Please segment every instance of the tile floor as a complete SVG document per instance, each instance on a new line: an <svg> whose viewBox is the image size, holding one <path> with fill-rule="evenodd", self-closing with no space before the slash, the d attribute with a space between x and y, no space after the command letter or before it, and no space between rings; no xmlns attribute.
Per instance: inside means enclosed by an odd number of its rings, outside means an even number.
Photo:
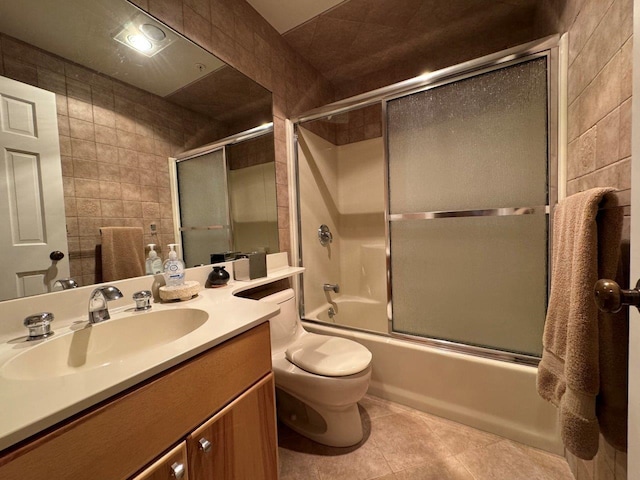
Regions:
<svg viewBox="0 0 640 480"><path fill-rule="evenodd" d="M378 398L367 395L360 403L365 433L363 441L354 447L338 448L323 446L301 436L279 423L280 480L530 480L574 480L565 459L503 438Z"/></svg>

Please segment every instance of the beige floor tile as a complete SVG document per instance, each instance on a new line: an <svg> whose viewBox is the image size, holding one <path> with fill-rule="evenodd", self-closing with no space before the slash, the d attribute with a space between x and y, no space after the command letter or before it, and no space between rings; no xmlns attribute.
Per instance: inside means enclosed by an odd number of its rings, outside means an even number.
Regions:
<svg viewBox="0 0 640 480"><path fill-rule="evenodd" d="M356 449L346 449L326 447L320 447L321 456L317 457L315 465L320 480L368 480L381 477L392 473L391 469L380 451L372 441L366 441Z"/></svg>
<svg viewBox="0 0 640 480"><path fill-rule="evenodd" d="M279 465L280 469L279 476L279 480L319 480L315 464L315 459L310 455L281 447L279 449Z"/></svg>
<svg viewBox="0 0 640 480"><path fill-rule="evenodd" d="M431 462L421 466L405 470L395 473L396 480L475 480L469 471L454 457L450 457L444 460L436 462Z"/></svg>
<svg viewBox="0 0 640 480"><path fill-rule="evenodd" d="M486 446L466 451L456 457L471 473L476 480L549 480L547 476L538 468L532 458L508 440L503 441Z"/></svg>
<svg viewBox="0 0 640 480"><path fill-rule="evenodd" d="M513 442L512 443L514 446L524 452L528 455L542 473L544 477L542 478L557 480L574 480L574 476L571 472L569 465L564 457L556 455L537 449Z"/></svg>
<svg viewBox="0 0 640 480"><path fill-rule="evenodd" d="M437 435L445 446L455 455L457 455L471 449L489 445L503 440L503 438L468 426L434 416L423 414L424 420L432 431Z"/></svg>
<svg viewBox="0 0 640 480"><path fill-rule="evenodd" d="M379 417L396 413L402 413L415 412L415 410L409 408L380 398L369 395L365 395L365 397L359 402L359 406L366 411L370 419L374 419Z"/></svg>
<svg viewBox="0 0 640 480"><path fill-rule="evenodd" d="M429 462L443 460L452 454L443 444L437 435L429 429L425 422L410 414L391 414L374 419L371 426L371 438L384 456L392 470L396 472Z"/></svg>
<svg viewBox="0 0 640 480"><path fill-rule="evenodd" d="M298 434L279 422L278 427L279 449L280 455L281 479L346 480L368 480L384 476L392 472L383 455L369 438L369 425L365 422L365 437L361 443L352 447L342 448L330 447L316 443ZM309 477L305 476L305 469L309 471ZM369 418L365 416L364 421Z"/></svg>

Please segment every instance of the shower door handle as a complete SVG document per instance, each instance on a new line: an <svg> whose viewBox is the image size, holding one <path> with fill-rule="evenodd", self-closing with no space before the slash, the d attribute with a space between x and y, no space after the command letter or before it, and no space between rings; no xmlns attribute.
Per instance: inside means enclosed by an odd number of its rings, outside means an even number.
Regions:
<svg viewBox="0 0 640 480"><path fill-rule="evenodd" d="M594 292L595 302L600 310L607 313L617 313L625 306L634 306L640 310L640 279L634 289L628 290L622 289L615 281L607 279L600 279L595 283Z"/></svg>

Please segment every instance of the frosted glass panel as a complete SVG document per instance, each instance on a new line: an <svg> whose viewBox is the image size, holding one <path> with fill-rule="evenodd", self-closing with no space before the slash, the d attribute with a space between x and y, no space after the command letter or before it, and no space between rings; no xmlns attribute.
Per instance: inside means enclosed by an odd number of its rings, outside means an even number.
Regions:
<svg viewBox="0 0 640 480"><path fill-rule="evenodd" d="M474 217L392 222L390 226L393 291L393 331L540 356L542 334L546 305L547 216L542 212L537 214L499 217Z"/></svg>
<svg viewBox="0 0 640 480"><path fill-rule="evenodd" d="M187 267L191 267L202 264L210 264L210 254L225 252L230 250L229 238L230 238L229 232L226 228L222 230L200 230L186 231L182 232L183 247L184 253L184 260Z"/></svg>
<svg viewBox="0 0 640 480"><path fill-rule="evenodd" d="M181 218L182 227L189 227L219 225L226 225L228 221L228 213L226 182L226 171L222 149L203 156L177 163L178 190L180 202Z"/></svg>
<svg viewBox="0 0 640 480"><path fill-rule="evenodd" d="M387 103L388 126L390 213L534 206L547 205L547 79L546 58L539 58L394 100Z"/></svg>
<svg viewBox="0 0 640 480"><path fill-rule="evenodd" d="M178 162L177 167L178 190L180 206L181 224L183 228L223 226L223 229L211 230L188 230L182 232L183 252L185 264L189 267L200 264L210 264L210 253L218 253L231 250L230 231L228 223L228 203L226 173L223 150L219 150L193 159Z"/></svg>

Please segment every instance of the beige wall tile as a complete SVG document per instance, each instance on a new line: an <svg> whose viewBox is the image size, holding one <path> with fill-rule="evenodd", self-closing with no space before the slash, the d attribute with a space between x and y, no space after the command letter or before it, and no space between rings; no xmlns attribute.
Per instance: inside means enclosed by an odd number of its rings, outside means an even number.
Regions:
<svg viewBox="0 0 640 480"><path fill-rule="evenodd" d="M86 179L80 178L76 178L74 182L75 186L75 196L78 198L88 198L95 199L99 198L100 192L100 185L99 181L95 180Z"/></svg>
<svg viewBox="0 0 640 480"><path fill-rule="evenodd" d="M620 115L620 108L616 108L613 112L598 122L596 128L597 133L596 146L596 160L594 168L600 168L615 162L619 159Z"/></svg>
<svg viewBox="0 0 640 480"><path fill-rule="evenodd" d="M93 198L77 198L76 203L77 213L78 217L101 217L101 209L100 200Z"/></svg>
<svg viewBox="0 0 640 480"><path fill-rule="evenodd" d="M95 142L91 141L83 140L75 138L71 138L71 154L73 158L77 158L87 160L97 160L96 146Z"/></svg>

